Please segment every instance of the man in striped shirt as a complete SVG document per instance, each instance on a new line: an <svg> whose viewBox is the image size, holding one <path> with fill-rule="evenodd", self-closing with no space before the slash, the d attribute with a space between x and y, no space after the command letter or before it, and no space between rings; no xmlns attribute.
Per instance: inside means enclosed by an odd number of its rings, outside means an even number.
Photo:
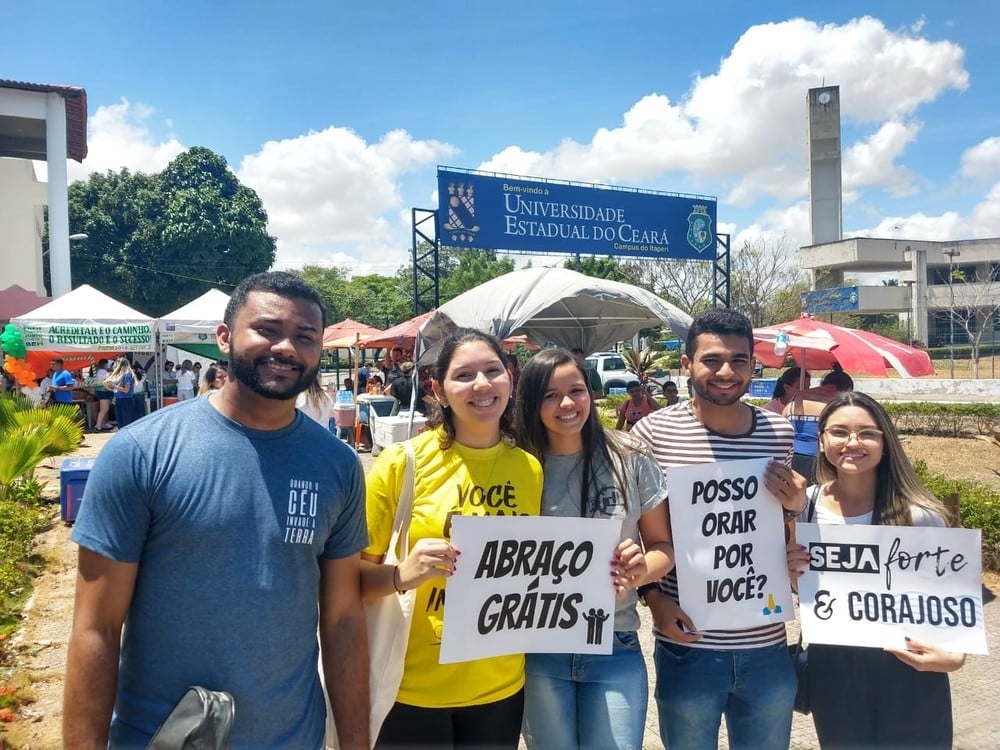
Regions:
<svg viewBox="0 0 1000 750"><path fill-rule="evenodd" d="M747 629L700 631L678 604L676 573L672 572L657 585L640 587L654 619L656 690L661 739L672 750L709 750L717 747L720 716L726 716L730 748L788 748L796 681L786 645L784 624L778 623ZM692 399L652 413L637 423L631 433L647 443L665 474L673 467L713 462L757 458L771 458L765 473L765 486L779 498L788 514L793 515L806 507L805 479L790 469L794 430L785 418L744 403L741 399L747 390L754 366L752 324L743 314L727 309L716 309L698 316L690 327L681 363L692 386ZM680 540L695 534L696 529L672 529L672 536Z"/></svg>

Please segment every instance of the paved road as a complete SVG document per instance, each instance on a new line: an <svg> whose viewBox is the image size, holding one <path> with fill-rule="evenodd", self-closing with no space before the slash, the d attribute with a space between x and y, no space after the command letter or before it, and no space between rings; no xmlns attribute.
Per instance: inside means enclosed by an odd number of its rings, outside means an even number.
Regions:
<svg viewBox="0 0 1000 750"><path fill-rule="evenodd" d="M955 747L961 750L996 750L1000 746L1000 664L995 656L1000 648L1000 590L992 591L984 587L984 609L991 656L969 656L964 667L951 676L955 733ZM640 606L639 610L642 621L640 636L650 678L650 697L648 706L644 750L656 750L662 748L659 738L656 709L653 694L653 641L648 609ZM819 747L811 718L796 714L793 723L791 749L796 750L809 750ZM729 748L724 723L720 731L719 748ZM374 462L370 454L361 453L366 472ZM797 625L793 623L789 626L790 639L797 637Z"/></svg>

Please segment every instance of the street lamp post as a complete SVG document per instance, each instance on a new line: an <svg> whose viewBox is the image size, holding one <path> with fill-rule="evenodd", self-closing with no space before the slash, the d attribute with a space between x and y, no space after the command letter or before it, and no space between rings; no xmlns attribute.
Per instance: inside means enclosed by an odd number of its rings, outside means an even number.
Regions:
<svg viewBox="0 0 1000 750"><path fill-rule="evenodd" d="M955 374L954 337L955 332L954 328L955 306L953 282L954 282L954 258L960 256L960 251L955 248L950 248L942 251L943 255L948 256L948 276L949 298L949 349L950 371L950 378L954 380Z"/></svg>

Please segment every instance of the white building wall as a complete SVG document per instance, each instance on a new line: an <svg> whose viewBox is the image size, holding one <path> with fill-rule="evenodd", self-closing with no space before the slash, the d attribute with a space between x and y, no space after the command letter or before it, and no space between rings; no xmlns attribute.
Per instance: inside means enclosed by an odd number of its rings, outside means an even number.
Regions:
<svg viewBox="0 0 1000 750"><path fill-rule="evenodd" d="M46 296L42 275L41 256L42 208L47 202L46 185L36 179L32 161L0 157L0 260L0 290L16 284L41 296Z"/></svg>

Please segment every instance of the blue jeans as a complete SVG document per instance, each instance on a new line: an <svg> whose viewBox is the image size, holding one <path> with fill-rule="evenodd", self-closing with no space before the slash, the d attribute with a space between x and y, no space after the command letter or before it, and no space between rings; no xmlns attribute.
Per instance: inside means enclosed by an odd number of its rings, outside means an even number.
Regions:
<svg viewBox="0 0 1000 750"><path fill-rule="evenodd" d="M725 714L730 748L734 750L769 750L789 747L796 679L786 644L734 650L698 649L657 639L654 657L656 676L655 698L658 710L661 741L672 750L713 750L717 749L720 718Z"/></svg>
<svg viewBox="0 0 1000 750"><path fill-rule="evenodd" d="M523 733L529 750L591 748L598 750L640 750L642 746L648 696L648 677L637 634L633 631L616 631L611 655L531 654L526 655L525 703Z"/></svg>
<svg viewBox="0 0 1000 750"><path fill-rule="evenodd" d="M116 398L114 402L117 428L121 428L126 426L135 420L134 407L134 399L130 394L121 398Z"/></svg>

